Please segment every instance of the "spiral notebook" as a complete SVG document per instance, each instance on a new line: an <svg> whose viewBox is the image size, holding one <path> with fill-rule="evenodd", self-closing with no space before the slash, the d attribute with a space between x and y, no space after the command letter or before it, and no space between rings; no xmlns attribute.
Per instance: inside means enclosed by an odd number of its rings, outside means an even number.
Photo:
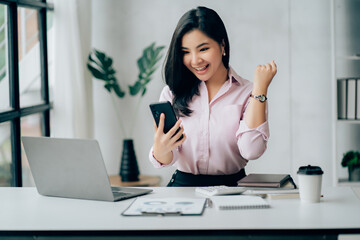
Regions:
<svg viewBox="0 0 360 240"><path fill-rule="evenodd" d="M258 196L236 195L237 196L231 195L233 196L226 195L228 196L217 196L211 197L211 200L212 204L216 209L221 210L227 210L248 209L254 209L265 208L269 208L270 206L268 202L262 198Z"/></svg>

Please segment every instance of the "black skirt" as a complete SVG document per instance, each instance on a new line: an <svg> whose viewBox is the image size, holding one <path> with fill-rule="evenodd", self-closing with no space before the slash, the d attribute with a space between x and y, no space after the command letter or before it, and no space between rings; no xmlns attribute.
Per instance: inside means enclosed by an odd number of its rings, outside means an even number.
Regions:
<svg viewBox="0 0 360 240"><path fill-rule="evenodd" d="M173 174L171 179L167 186L170 187L185 187L206 186L215 186L220 185L233 186L237 186L237 182L241 179L246 176L245 171L244 169L241 169L238 173L229 175L196 175L189 173L184 172L177 170Z"/></svg>

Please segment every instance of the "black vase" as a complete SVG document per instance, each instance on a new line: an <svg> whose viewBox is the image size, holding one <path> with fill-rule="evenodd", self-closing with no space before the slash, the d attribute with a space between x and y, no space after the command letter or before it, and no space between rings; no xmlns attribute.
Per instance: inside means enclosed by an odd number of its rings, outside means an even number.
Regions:
<svg viewBox="0 0 360 240"><path fill-rule="evenodd" d="M135 153L134 149L133 140L131 139L124 139L123 142L123 148L121 161L120 170L120 174L122 182L127 182L138 181L139 179L139 170Z"/></svg>

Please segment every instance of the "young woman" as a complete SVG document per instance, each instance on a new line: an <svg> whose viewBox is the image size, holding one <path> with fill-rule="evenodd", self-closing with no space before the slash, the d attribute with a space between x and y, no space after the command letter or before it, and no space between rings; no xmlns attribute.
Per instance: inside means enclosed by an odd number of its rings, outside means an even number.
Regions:
<svg viewBox="0 0 360 240"><path fill-rule="evenodd" d="M267 90L277 70L274 62L257 66L253 83L240 77L229 65L229 42L225 27L221 19L215 11L204 7L199 7L186 12L180 19L172 37L164 67L165 81L167 85L162 91L159 101L170 101L179 117L175 126L165 135L163 131L165 116L161 114L158 128L154 123L155 129L154 144L150 151L150 161L158 168L174 165L178 167L167 186L211 186L218 185L237 186L237 181L245 176L244 168L249 160L258 158L265 152L269 133L269 128L267 120ZM180 126L181 130L176 134L175 133ZM181 134L185 136L178 141Z"/></svg>

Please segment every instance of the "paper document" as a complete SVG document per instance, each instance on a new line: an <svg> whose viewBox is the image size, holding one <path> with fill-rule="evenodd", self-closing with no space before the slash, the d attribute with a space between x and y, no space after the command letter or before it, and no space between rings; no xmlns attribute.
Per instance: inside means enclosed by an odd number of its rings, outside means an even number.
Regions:
<svg viewBox="0 0 360 240"><path fill-rule="evenodd" d="M274 199L296 198L299 198L299 189L281 189L275 190L272 188L265 189L263 188L261 189L249 189L244 192L243 195L254 195L261 196L265 198Z"/></svg>
<svg viewBox="0 0 360 240"><path fill-rule="evenodd" d="M121 214L127 216L134 216L157 215L200 215L203 213L207 199L205 198L146 198L142 197L134 200L130 206Z"/></svg>

